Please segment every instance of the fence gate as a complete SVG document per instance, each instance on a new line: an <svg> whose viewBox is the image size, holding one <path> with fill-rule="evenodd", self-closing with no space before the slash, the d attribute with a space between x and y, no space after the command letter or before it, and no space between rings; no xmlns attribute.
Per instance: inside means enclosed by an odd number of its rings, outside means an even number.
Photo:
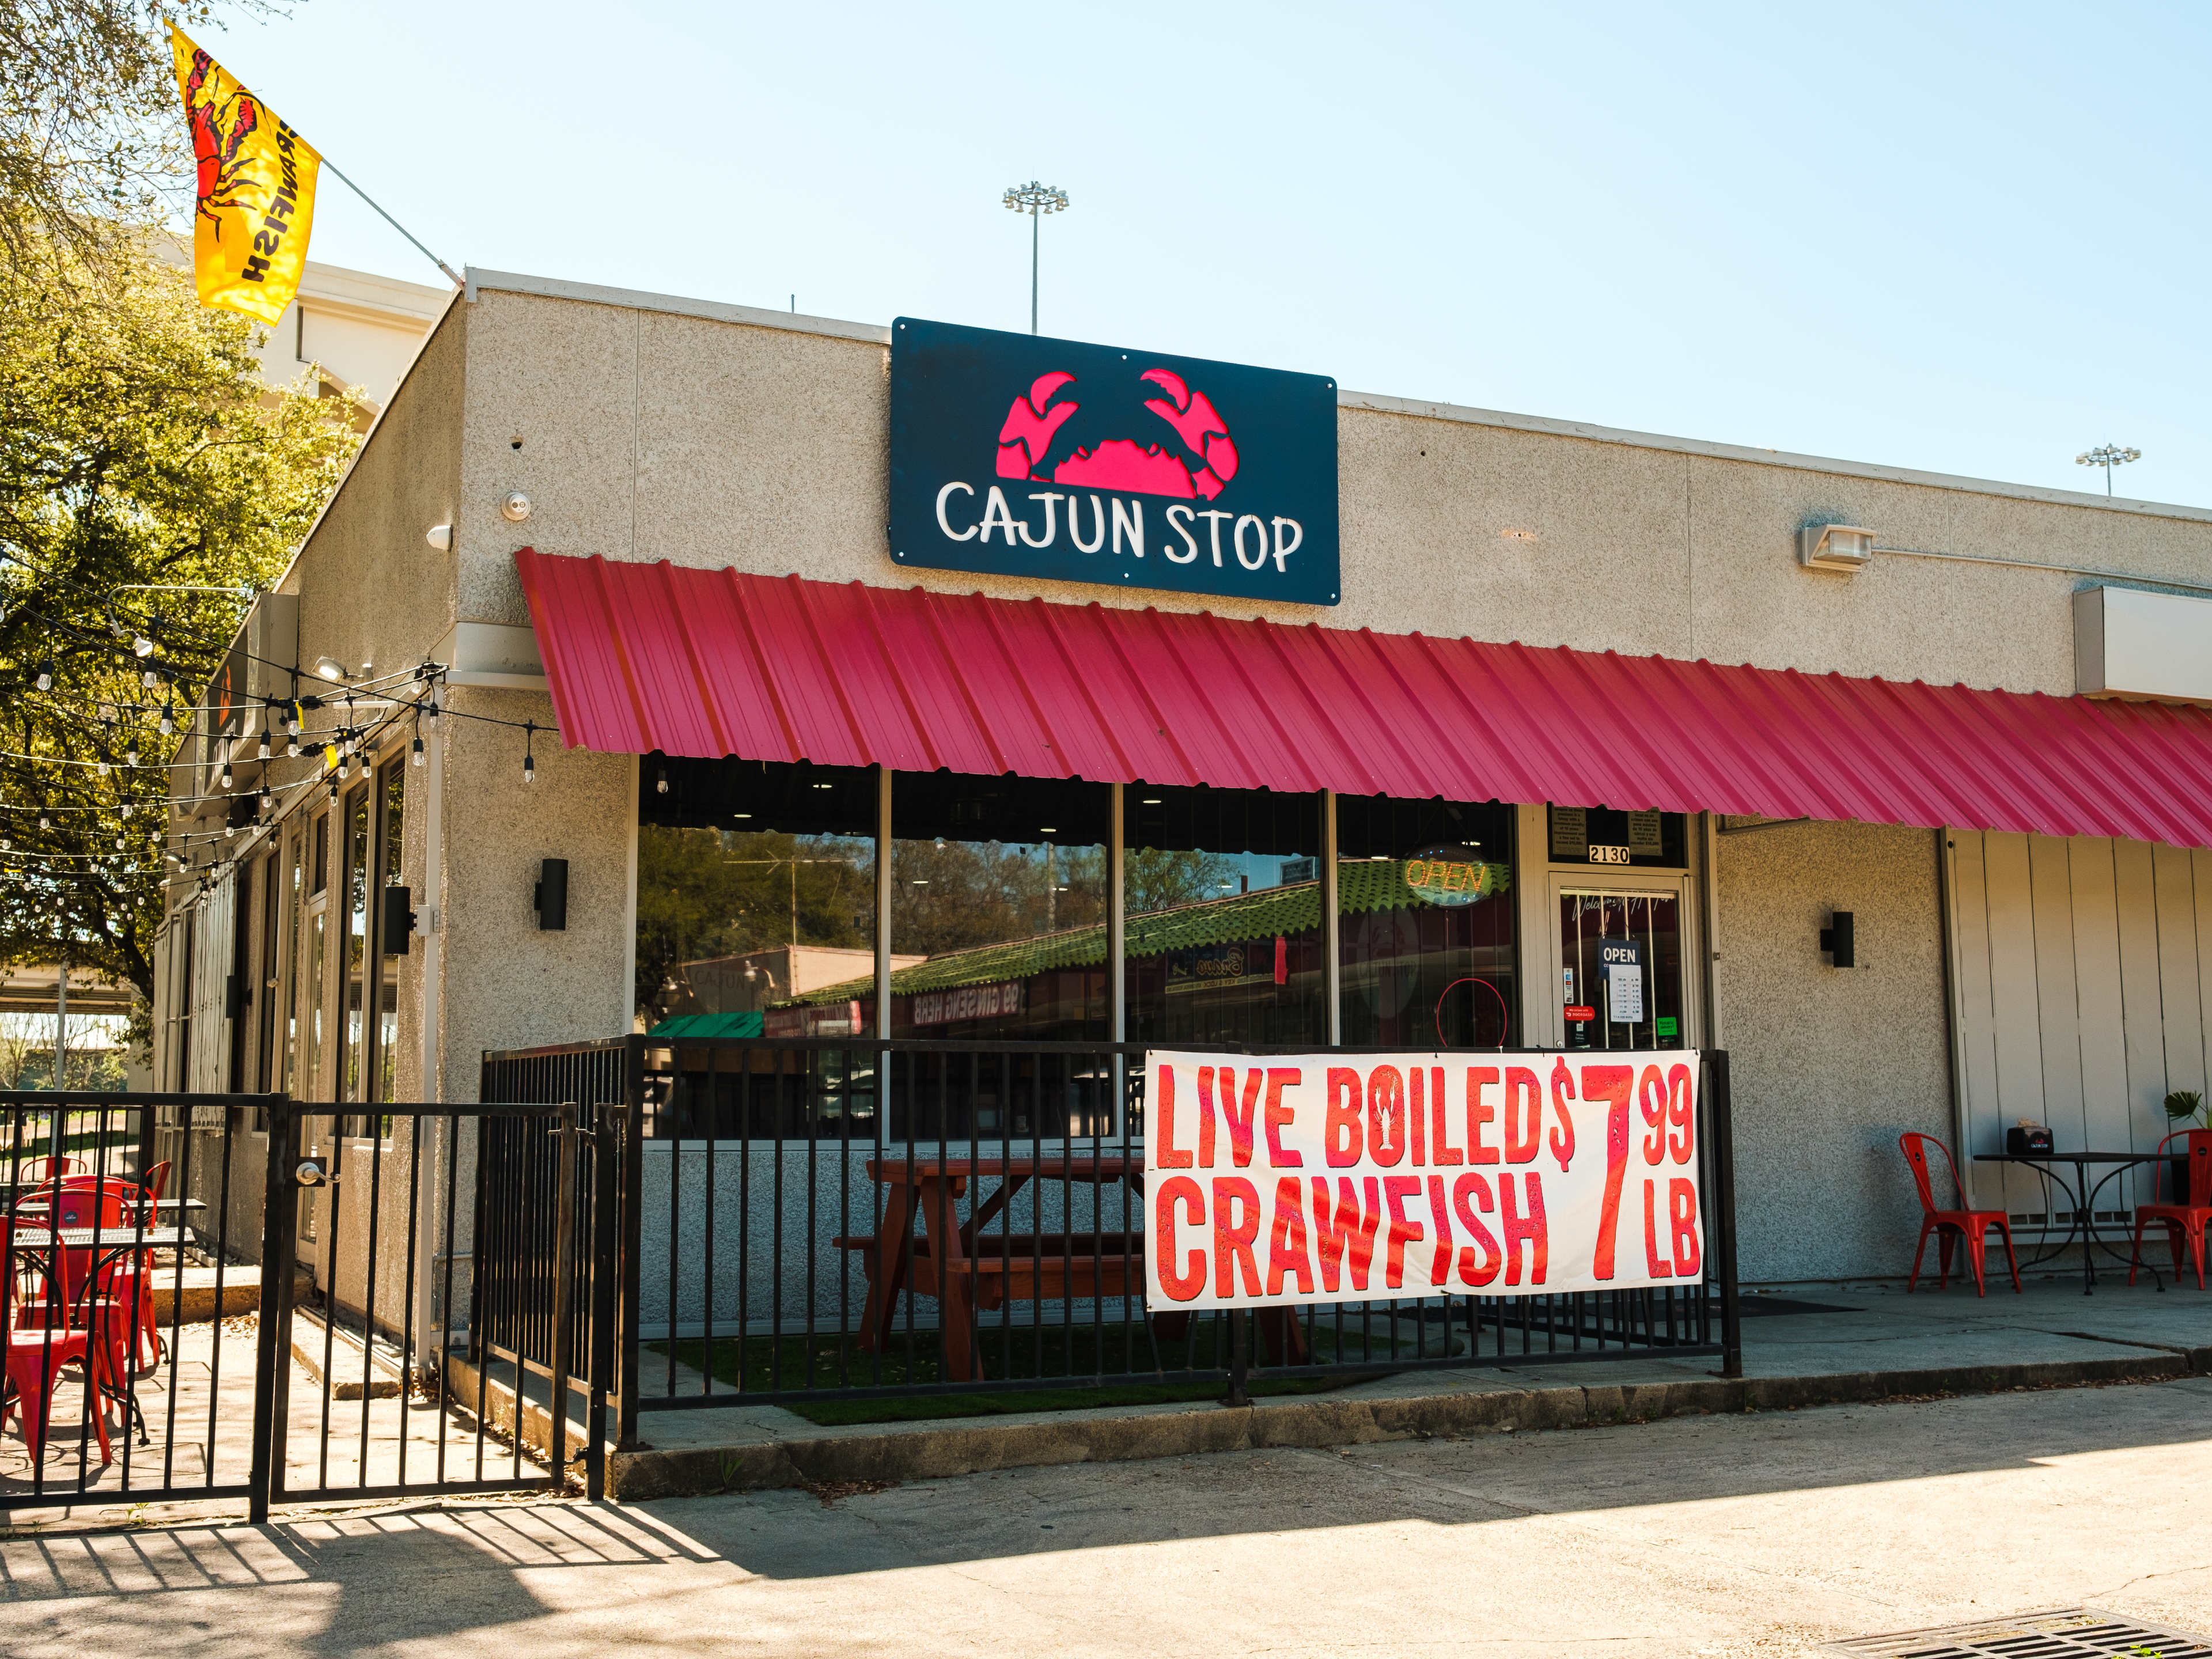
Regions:
<svg viewBox="0 0 2212 1659"><path fill-rule="evenodd" d="M611 1347L611 1275L594 1272L593 1219L611 1215L611 1115L586 1122L576 1105L384 1105L374 1114L348 1116L287 1102L274 1110L267 1151L264 1305L275 1310L261 1331L253 1482L256 1517L270 1504L567 1487L579 1473L592 1496L603 1489L601 1434Z"/></svg>

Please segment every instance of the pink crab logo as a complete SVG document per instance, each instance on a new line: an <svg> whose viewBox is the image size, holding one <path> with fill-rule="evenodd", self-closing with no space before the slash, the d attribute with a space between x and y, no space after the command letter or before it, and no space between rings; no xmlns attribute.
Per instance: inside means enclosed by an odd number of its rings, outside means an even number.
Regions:
<svg viewBox="0 0 2212 1659"><path fill-rule="evenodd" d="M1089 449L1078 447L1046 474L1041 471L1058 431L1081 406L1074 401L1053 401L1076 377L1060 371L1036 378L1027 394L1015 398L999 435L996 473L1002 478L1053 483L1186 499L1215 499L1237 472L1238 453L1225 423L1205 393L1192 388L1175 372L1157 367L1140 376L1167 395L1146 400L1144 407L1170 427L1182 450L1176 453L1160 443L1123 438L1105 439Z"/></svg>

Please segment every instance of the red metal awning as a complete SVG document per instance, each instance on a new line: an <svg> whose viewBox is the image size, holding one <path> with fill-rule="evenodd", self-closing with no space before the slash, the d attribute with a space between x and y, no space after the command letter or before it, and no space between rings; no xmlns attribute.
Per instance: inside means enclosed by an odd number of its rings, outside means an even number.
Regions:
<svg viewBox="0 0 2212 1659"><path fill-rule="evenodd" d="M1103 606L1019 601L538 554L516 555L565 744L593 750L1113 781L1729 813L2098 836L2212 847L2212 711L1844 677Z"/></svg>

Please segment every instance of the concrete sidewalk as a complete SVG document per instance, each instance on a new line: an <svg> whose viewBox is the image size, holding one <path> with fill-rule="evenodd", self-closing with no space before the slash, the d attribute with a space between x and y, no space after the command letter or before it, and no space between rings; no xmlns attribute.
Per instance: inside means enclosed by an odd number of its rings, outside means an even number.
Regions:
<svg viewBox="0 0 2212 1659"><path fill-rule="evenodd" d="M2158 1383L1675 1420L1648 1425L1030 1468L858 1492L771 1491L644 1504L412 1503L344 1511L279 1511L274 1524L130 1525L0 1538L0 1650L16 1659L149 1653L171 1659L404 1659L495 1650L546 1658L874 1659L887 1654L1110 1659L1169 1652L1187 1659L1813 1659L1834 1640L2087 1606L2183 1629L2212 1632L2212 1559L2201 1496L2212 1484L2212 1377Z"/></svg>
<svg viewBox="0 0 2212 1659"><path fill-rule="evenodd" d="M1908 1295L1896 1284L1792 1287L1776 1302L1823 1304L1838 1311L1748 1312L1743 1322L1744 1380L1722 1380L1717 1357L1569 1360L1540 1354L1497 1365L1402 1372L1322 1395L1261 1400L1245 1408L1177 1404L823 1428L773 1405L641 1413L642 1449L609 1454L610 1492L623 1499L852 1481L905 1480L1060 1463L1164 1457L1266 1447L1316 1447L1480 1431L1600 1425L1848 1401L2181 1376L2212 1371L2212 1296L2188 1288L2127 1287L2123 1275L2085 1297L2079 1279L2032 1281L2024 1295L2003 1288L1978 1298L1970 1285Z"/></svg>

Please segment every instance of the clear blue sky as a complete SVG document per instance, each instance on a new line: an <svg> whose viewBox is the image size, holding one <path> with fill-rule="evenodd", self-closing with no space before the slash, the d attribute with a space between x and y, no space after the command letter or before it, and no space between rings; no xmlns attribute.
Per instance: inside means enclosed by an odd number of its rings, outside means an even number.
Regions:
<svg viewBox="0 0 2212 1659"><path fill-rule="evenodd" d="M1340 6L520 4L502 0L300 0L291 18L210 32L204 44L448 261L748 303L881 323L900 313L1013 329L1028 325L1030 226L999 205L1004 186L1036 177L1068 190L1073 209L1043 224L1045 332L1321 373L1368 391L2069 489L2103 487L2073 456L2107 440L2145 452L2116 488L2142 499L2212 505L2203 321L2212 10L2195 6ZM313 258L422 280L436 273L333 180L319 204Z"/></svg>

